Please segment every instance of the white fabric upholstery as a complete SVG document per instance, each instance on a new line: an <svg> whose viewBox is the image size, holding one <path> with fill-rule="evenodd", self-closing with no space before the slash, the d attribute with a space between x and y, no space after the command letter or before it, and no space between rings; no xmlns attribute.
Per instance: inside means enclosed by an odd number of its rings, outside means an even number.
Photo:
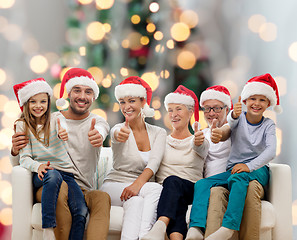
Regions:
<svg viewBox="0 0 297 240"><path fill-rule="evenodd" d="M260 240L277 240L292 239L292 212L291 214L292 198L291 170L288 165L271 163L270 165L271 177L269 186L269 190L267 196L269 201L262 201L261 235ZM15 166L12 171L12 192L13 200L12 204L13 214L12 240L17 240L21 239L25 240L38 239L42 239L41 218L41 203L33 204L32 187L32 174L27 170L19 166ZM123 207L111 206L109 234L108 240L119 240L122 225L123 211ZM112 166L112 152L110 148L103 148L101 154L98 166L97 183L98 181L97 189L102 183L103 179ZM187 214L187 219L189 219L190 208Z"/></svg>

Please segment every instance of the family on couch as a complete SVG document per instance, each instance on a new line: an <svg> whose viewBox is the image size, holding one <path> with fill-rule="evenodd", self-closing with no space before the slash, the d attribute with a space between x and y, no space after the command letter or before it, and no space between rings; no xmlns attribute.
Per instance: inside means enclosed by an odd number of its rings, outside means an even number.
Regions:
<svg viewBox="0 0 297 240"><path fill-rule="evenodd" d="M201 94L200 103L209 127L201 131L198 126L199 116L199 106L197 98L193 92L183 86L179 86L176 91L167 95L165 99L165 105L173 129L171 134L166 137L166 131L159 127L146 123L143 118L153 116L154 112L149 106L152 95L152 91L149 85L139 77L129 77L115 88L115 95L120 105L121 110L126 122L115 125L111 131L112 146L114 161L113 168L105 180L101 190L93 190L93 178L102 144L109 131L109 127L105 120L89 112L89 107L99 94L99 89L91 74L83 69L73 68L66 72L61 85L60 97L62 97L65 85L70 101L70 107L66 110L51 115L61 117L60 129L65 129L69 138L64 143L76 171L74 176L84 195L89 211L89 221L86 234L86 239L107 239L109 223L109 210L111 205L124 206L124 216L121 239L165 239L165 232L170 239L232 239L238 232L239 228L223 223L235 219L236 226L240 226L240 239L259 239L259 232L261 213L261 204L258 204L263 196L263 186L266 182L260 179L269 177L266 165L275 156L275 124L270 120L263 117L263 113L268 106L276 106L276 111L280 109L277 87L272 77L267 74L250 79L244 88L242 102L247 105L247 112L241 113L241 102L236 103L233 112L229 91L223 86L210 87ZM207 212L204 219L196 221L198 214L191 214L190 230L187 235L187 227L185 216L188 206L192 204L193 198L199 200L200 190L199 183L203 177L209 177L223 172L232 176L243 176L246 188L239 194L244 195L240 217L226 207L228 196L227 189L231 190L229 199L237 204L238 188L233 188L235 180L218 184L212 185L211 194L205 192L200 204L204 204ZM250 144L249 149L255 149L252 159L238 159L226 170L230 163L229 156L232 140L236 134L236 124L231 125L232 132L227 122L227 114L231 111L234 123L245 122L245 129L240 129L253 136L257 136L252 143L246 140L244 144ZM68 239L71 227L73 215L68 200L69 190L67 184L62 182L56 204L56 226L54 230L56 239ZM19 156L23 158L23 148L32 141L24 132L16 132L12 140L11 160L13 165L19 164ZM27 100L45 90L30 90L30 84L25 92ZM189 131L188 126L193 113L195 117L194 134ZM42 198L42 186L36 192L36 200L45 203ZM260 177L254 177L261 167L263 170ZM249 211L253 211L253 218L249 221L244 217L250 217ZM269 147L271 155L261 154ZM243 145L239 151L244 151ZM227 214L222 210L227 209Z"/></svg>

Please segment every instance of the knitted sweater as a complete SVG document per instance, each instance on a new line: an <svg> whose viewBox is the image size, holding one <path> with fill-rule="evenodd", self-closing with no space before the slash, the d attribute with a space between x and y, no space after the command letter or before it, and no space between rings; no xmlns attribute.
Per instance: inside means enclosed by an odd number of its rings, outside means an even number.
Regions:
<svg viewBox="0 0 297 240"><path fill-rule="evenodd" d="M203 171L204 161L207 155L209 146L209 141L205 140L201 146L195 146L193 142L195 136L191 136L182 140L173 138L170 134L167 137L165 154L158 171L156 175L156 181L161 184L163 183L164 179L169 176L174 175L192 182L195 182L203 178Z"/></svg>
<svg viewBox="0 0 297 240"><path fill-rule="evenodd" d="M148 168L152 170L155 175L159 167L161 161L163 157L165 149L166 135L166 131L162 128L146 123L145 124L149 139L151 149L149 155L149 159L147 165L138 151L138 148L132 130L127 141L123 143L116 140L114 136L115 131L119 130L125 123L121 123L114 126L111 130L111 145L113 153L113 167L103 182L131 182L135 181L138 176L142 173L145 168Z"/></svg>

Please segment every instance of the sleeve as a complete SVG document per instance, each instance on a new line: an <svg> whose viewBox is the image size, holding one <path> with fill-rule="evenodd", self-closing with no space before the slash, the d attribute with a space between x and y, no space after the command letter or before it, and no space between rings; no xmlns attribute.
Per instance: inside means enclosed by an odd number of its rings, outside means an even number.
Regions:
<svg viewBox="0 0 297 240"><path fill-rule="evenodd" d="M154 141L151 145L151 147L150 158L146 167L147 168L151 169L153 172L155 174L159 168L161 162L163 158L165 150L167 133L165 129L161 128L158 127L155 140Z"/></svg>
<svg viewBox="0 0 297 240"><path fill-rule="evenodd" d="M264 151L262 151L260 155L248 163L246 163L251 172L260 168L272 161L273 159L276 155L276 148L277 144L276 139L276 134L275 125L273 121L267 128L264 134L265 134L265 147Z"/></svg>
<svg viewBox="0 0 297 240"><path fill-rule="evenodd" d="M19 155L15 156L13 156L10 152L10 162L13 167L21 164L19 162L20 158Z"/></svg>
<svg viewBox="0 0 297 240"><path fill-rule="evenodd" d="M193 137L192 146L193 150L203 159L205 159L207 157L209 149L209 141L205 138L204 137L204 141L202 145L198 146L197 147L194 143L194 139Z"/></svg>
<svg viewBox="0 0 297 240"><path fill-rule="evenodd" d="M100 133L103 139L104 140L105 140L109 132L110 128L108 123L101 117L97 116L96 119L95 129Z"/></svg>
<svg viewBox="0 0 297 240"><path fill-rule="evenodd" d="M29 142L24 148L20 150L20 156L19 161L21 166L33 172L37 172L39 167L42 164L38 162L34 160L33 161L32 151L32 147L30 139ZM24 126L23 122L19 121L18 121L16 125L16 131L20 132L24 131Z"/></svg>
<svg viewBox="0 0 297 240"><path fill-rule="evenodd" d="M240 116L236 119L233 118L232 115L233 110L231 110L227 116L227 121L229 126L230 126L232 132L232 128L233 130L238 124L239 120L241 116ZM241 115L243 114L245 113L241 113Z"/></svg>
<svg viewBox="0 0 297 240"><path fill-rule="evenodd" d="M120 130L123 124L124 123L120 123L118 124L117 124L111 129L110 134L111 142L114 144L120 143L115 139L115 132Z"/></svg>

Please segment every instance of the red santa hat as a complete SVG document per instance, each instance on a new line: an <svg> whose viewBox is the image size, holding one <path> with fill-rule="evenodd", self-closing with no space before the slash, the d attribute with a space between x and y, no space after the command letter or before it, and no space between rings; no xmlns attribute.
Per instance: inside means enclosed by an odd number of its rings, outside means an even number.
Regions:
<svg viewBox="0 0 297 240"><path fill-rule="evenodd" d="M66 101L62 98L64 93L64 89L66 86L66 90L68 94L75 85L80 85L87 86L93 89L94 93L94 98L97 99L99 95L99 90L98 86L90 72L80 68L70 68L65 74L62 80L61 86L60 89L60 97L61 98L56 101L56 105L61 107L65 105Z"/></svg>
<svg viewBox="0 0 297 240"><path fill-rule="evenodd" d="M14 85L13 88L20 107L23 112L23 105L33 96L40 93L47 93L51 98L53 91L52 93L52 89L46 81L42 78L39 78L35 79L29 80L19 84Z"/></svg>
<svg viewBox="0 0 297 240"><path fill-rule="evenodd" d="M117 86L115 88L115 96L118 102L120 98L128 97L126 96L135 97L141 97L145 98L147 102L146 103L143 109L143 114L144 112L145 117L153 117L154 115L154 109L149 107L151 101L152 95L152 90L150 86L144 80L137 76L131 76L124 80Z"/></svg>
<svg viewBox="0 0 297 240"><path fill-rule="evenodd" d="M209 87L204 91L203 91L200 97L200 103L202 107L204 103L207 100L216 100L220 101L229 108L229 110L233 109L232 99L231 98L230 93L226 87L220 85L217 85Z"/></svg>
<svg viewBox="0 0 297 240"><path fill-rule="evenodd" d="M165 107L168 112L168 104L173 103L178 104L182 104L193 107L194 109L194 113L195 121L199 122L199 104L198 99L194 92L190 90L182 85L179 85L176 90L172 93L170 93L165 97L164 102Z"/></svg>
<svg viewBox="0 0 297 240"><path fill-rule="evenodd" d="M241 100L242 102L250 97L250 96L255 95L263 95L268 98L270 102L270 106L272 106L274 111L277 113L281 113L282 112L282 108L280 105L279 94L277 85L275 81L269 73L267 73L262 75L251 78L246 84L243 89L241 95Z"/></svg>

